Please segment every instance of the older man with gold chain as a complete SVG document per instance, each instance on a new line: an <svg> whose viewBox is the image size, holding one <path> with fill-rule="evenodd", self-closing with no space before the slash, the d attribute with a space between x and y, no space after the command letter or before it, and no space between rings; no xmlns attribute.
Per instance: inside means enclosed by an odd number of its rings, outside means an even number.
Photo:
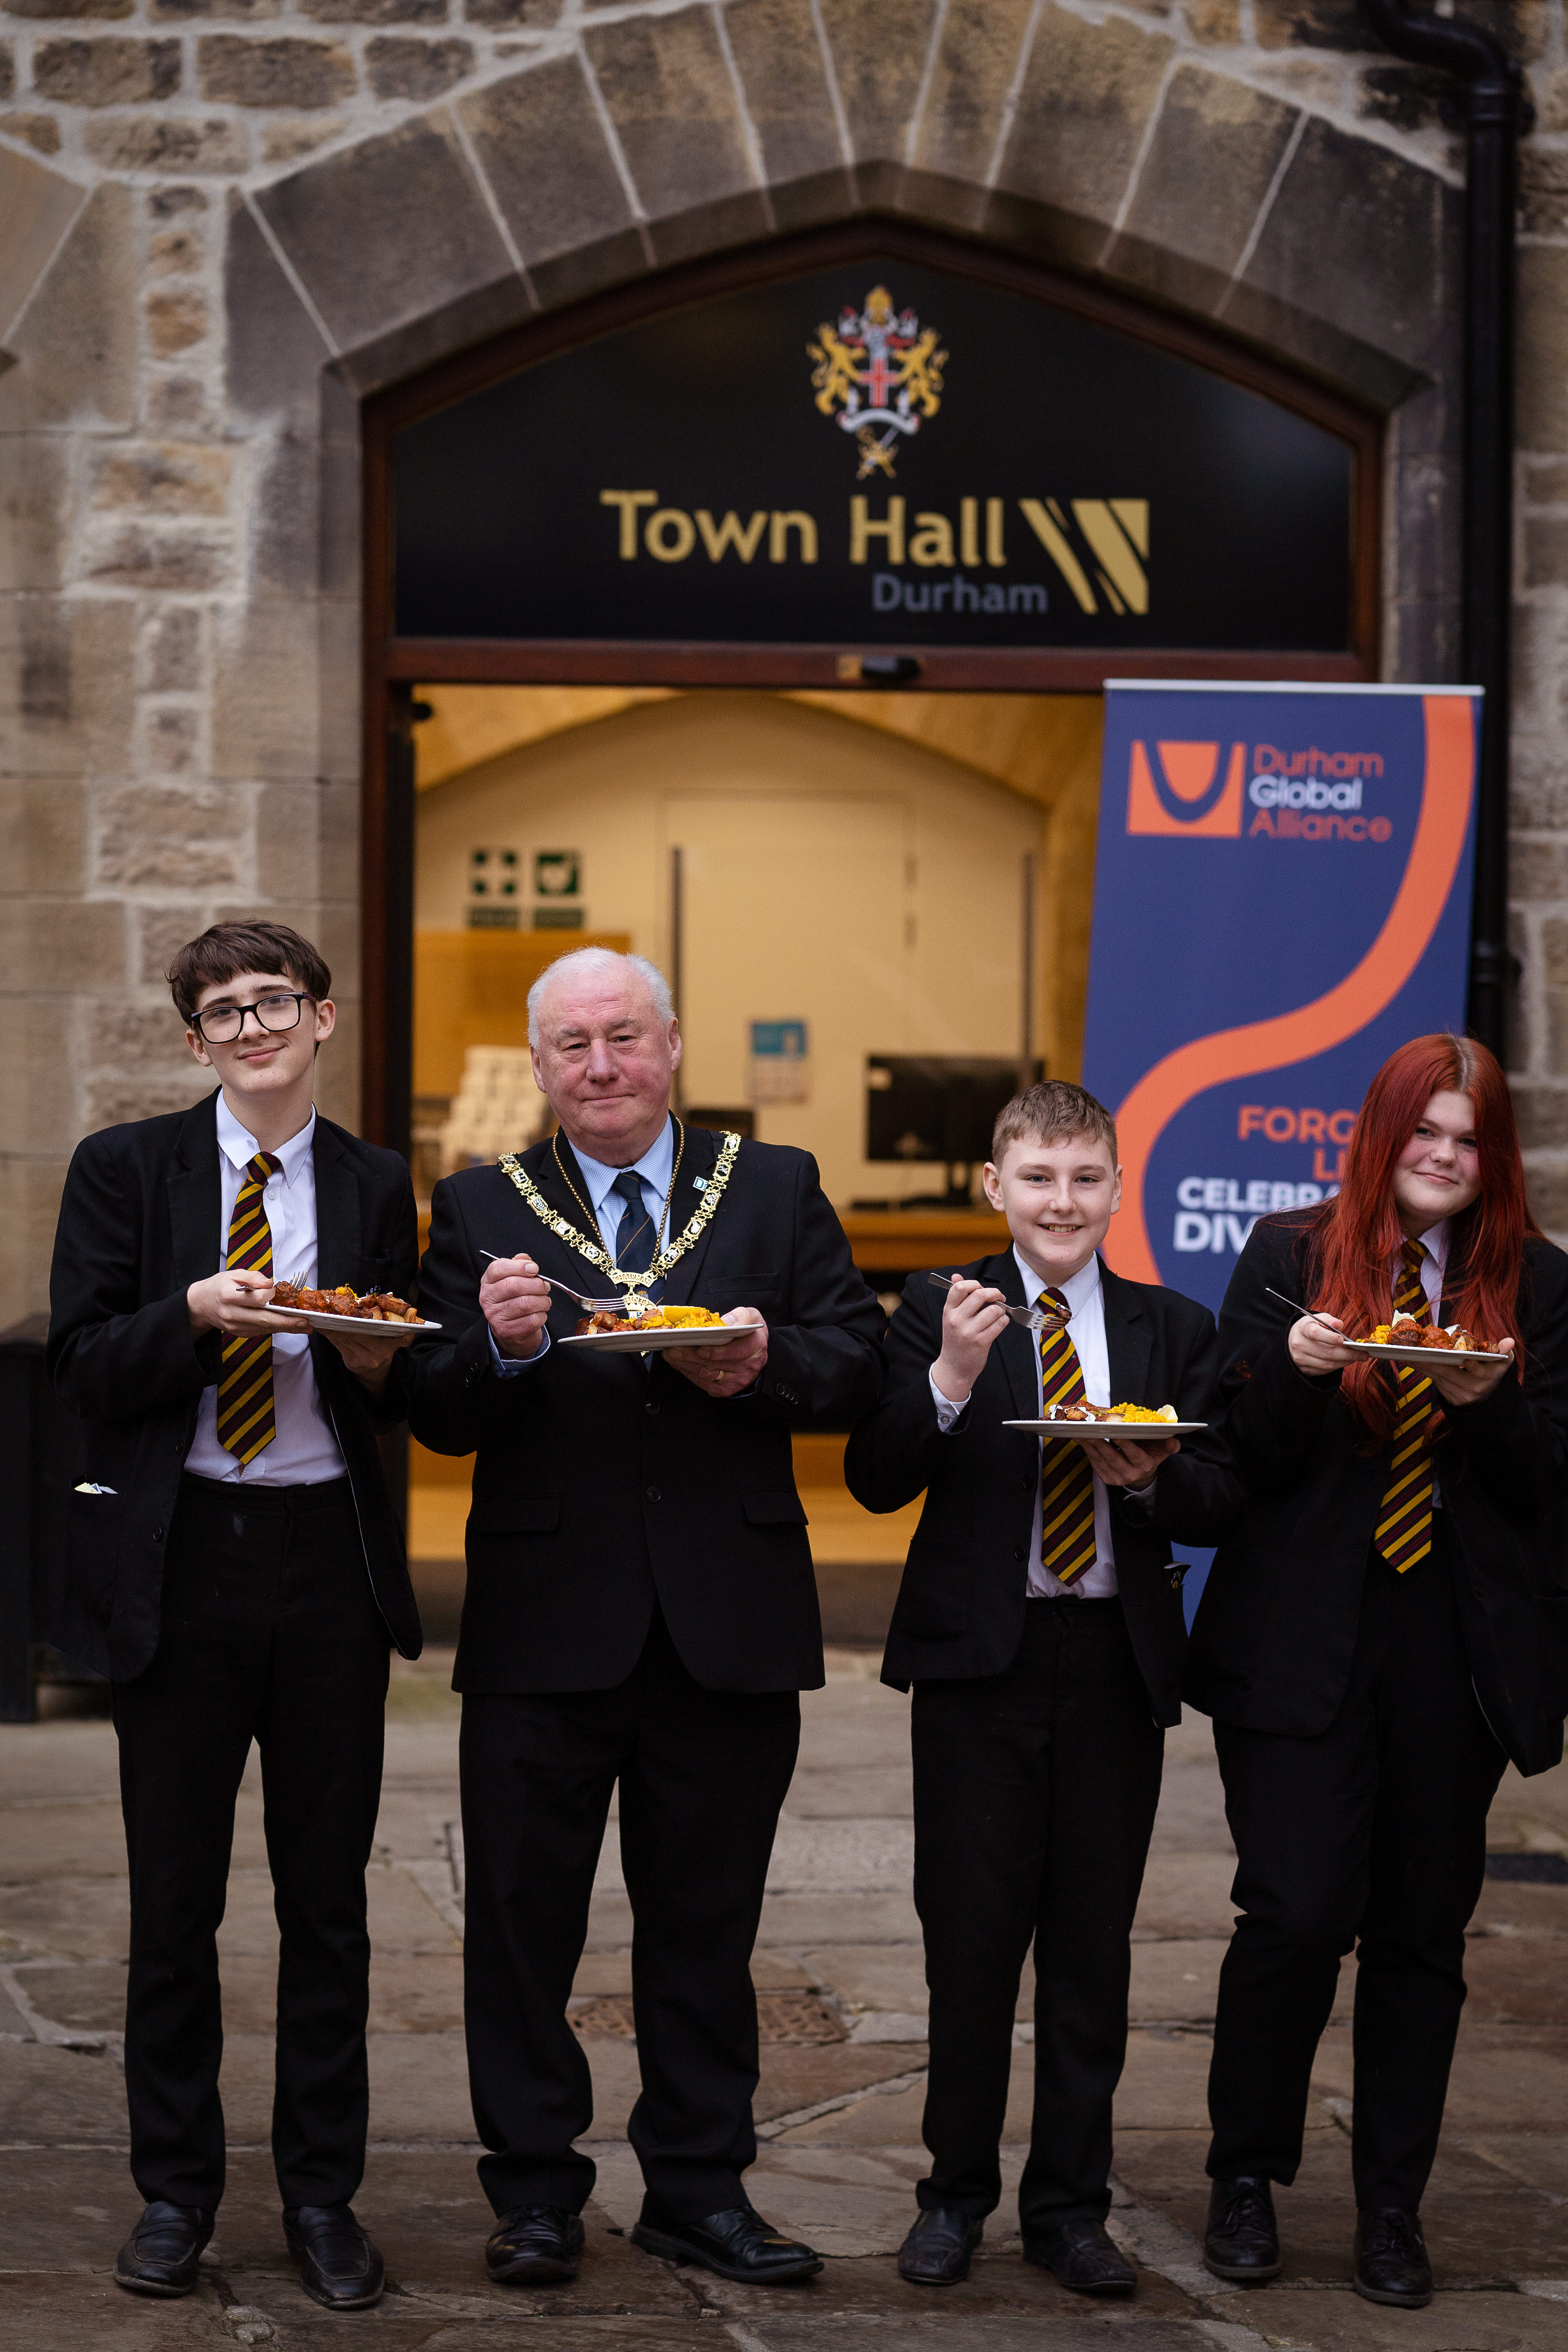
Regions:
<svg viewBox="0 0 1568 2352"><path fill-rule="evenodd" d="M575 2276L595 2167L575 2145L593 2120L590 2066L566 2016L612 1794L618 1780L621 1858L634 1919L632 1984L641 2092L627 2126L647 2185L636 2241L647 2251L755 2284L797 2279L821 2267L810 2248L780 2239L751 2207L742 2180L756 2152L751 2105L758 2076L757 2015L749 1969L778 1813L796 1760L800 1690L823 1682L821 1633L810 1552L791 1463L794 1430L847 1427L879 1393L881 1317L805 1152L685 1127L670 1106L681 1041L664 977L645 960L584 948L552 964L529 996L533 1069L561 1130L546 1142L437 1186L419 1301L445 1330L405 1357L412 1432L435 1451L477 1455L457 1686L464 1696L460 1768L467 1860L466 2020L482 2183L500 2219L486 2252L492 2277L531 2285ZM580 1293L714 1309L736 1336L653 1353L605 1351L576 1339L581 1310L544 1276Z"/></svg>

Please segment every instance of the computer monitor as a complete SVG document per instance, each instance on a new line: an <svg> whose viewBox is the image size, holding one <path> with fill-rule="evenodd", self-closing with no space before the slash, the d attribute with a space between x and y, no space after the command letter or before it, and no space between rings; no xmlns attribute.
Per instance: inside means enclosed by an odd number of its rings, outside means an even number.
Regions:
<svg viewBox="0 0 1568 2352"><path fill-rule="evenodd" d="M973 1167L990 1158L992 1132L997 1114L1015 1093L1044 1077L1044 1063L1034 1059L977 1056L874 1055L867 1059L867 1159L876 1163L943 1163L949 1171L946 1193L905 1202L902 1206L969 1206Z"/></svg>

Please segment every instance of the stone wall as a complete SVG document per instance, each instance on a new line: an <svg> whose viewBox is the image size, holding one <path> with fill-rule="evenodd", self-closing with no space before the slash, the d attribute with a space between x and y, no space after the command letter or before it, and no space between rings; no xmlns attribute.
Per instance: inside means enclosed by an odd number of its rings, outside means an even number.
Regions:
<svg viewBox="0 0 1568 2352"><path fill-rule="evenodd" d="M671 261L870 210L926 221L1058 262L1214 320L1389 413L1386 672L1398 678L1454 677L1459 163L1435 79L1363 49L1352 7L1329 0L1204 0L1149 8L1041 0L0 0L0 470L4 482L5 1028L0 1322L40 1304L60 1173L78 1135L199 1092L160 980L170 946L223 911L271 908L319 937L337 971L346 1018L326 1070L326 1102L352 1119L357 1087L358 396L487 333ZM1568 1231L1568 801L1561 750L1568 664L1568 80L1560 0L1470 1L1527 63L1539 121L1527 152L1523 228L1515 890L1525 972L1516 1060L1540 1213Z"/></svg>

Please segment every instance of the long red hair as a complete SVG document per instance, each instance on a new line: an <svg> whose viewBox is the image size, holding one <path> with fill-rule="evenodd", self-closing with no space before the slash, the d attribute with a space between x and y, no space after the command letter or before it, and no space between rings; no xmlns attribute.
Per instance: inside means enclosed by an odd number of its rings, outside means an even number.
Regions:
<svg viewBox="0 0 1568 2352"><path fill-rule="evenodd" d="M1530 1211L1511 1099L1502 1068L1487 1046L1468 1038L1441 1033L1408 1041L1391 1055L1371 1082L1349 1144L1340 1193L1325 1205L1311 1233L1308 1298L1316 1307L1342 1318L1351 1337L1363 1337L1391 1315L1391 1268L1404 1238L1394 1192L1394 1168L1433 1096L1446 1091L1467 1095L1473 1103L1481 1189L1475 1202L1451 1221L1448 1255L1449 1306L1456 1318L1487 1344L1511 1336L1519 1345L1518 1298L1524 1240L1540 1233ZM1342 1377L1342 1394L1364 1431L1381 1445L1393 1424L1392 1392L1375 1359L1353 1364Z"/></svg>

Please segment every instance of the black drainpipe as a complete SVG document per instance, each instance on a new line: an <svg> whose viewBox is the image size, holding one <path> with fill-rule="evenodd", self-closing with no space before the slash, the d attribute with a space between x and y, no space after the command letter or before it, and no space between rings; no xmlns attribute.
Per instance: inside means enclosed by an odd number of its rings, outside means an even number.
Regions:
<svg viewBox="0 0 1568 2352"><path fill-rule="evenodd" d="M1514 285L1519 140L1529 113L1519 69L1489 33L1461 20L1412 13L1398 0L1361 0L1362 13L1384 45L1397 56L1457 76L1465 88L1467 138L1463 515L1462 680L1486 689L1480 753L1468 1028L1503 1059L1510 986L1518 968L1508 946L1509 739L1512 525Z"/></svg>

